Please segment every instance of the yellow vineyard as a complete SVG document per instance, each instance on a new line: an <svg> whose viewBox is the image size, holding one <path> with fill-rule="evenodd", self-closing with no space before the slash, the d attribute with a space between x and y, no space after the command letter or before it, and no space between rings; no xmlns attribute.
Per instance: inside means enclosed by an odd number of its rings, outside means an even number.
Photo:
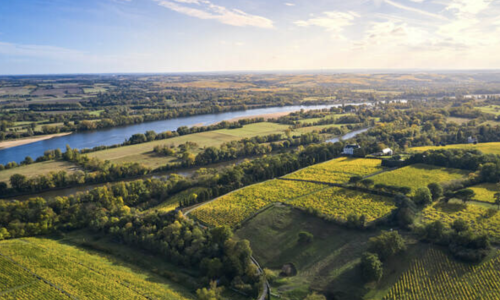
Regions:
<svg viewBox="0 0 500 300"><path fill-rule="evenodd" d="M385 300L419 300L423 299L430 300L442 300L449 299L460 300L477 299L490 300L499 299L500 291L500 256L479 265L473 265L459 262L450 258L441 251L434 249L430 249L423 257L415 259L412 263L408 271L402 274L397 283L393 286L384 299Z"/></svg>

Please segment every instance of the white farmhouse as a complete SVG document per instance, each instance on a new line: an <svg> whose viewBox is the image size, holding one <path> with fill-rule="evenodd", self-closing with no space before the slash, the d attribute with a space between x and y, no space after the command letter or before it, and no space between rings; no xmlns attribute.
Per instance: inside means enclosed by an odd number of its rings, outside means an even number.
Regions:
<svg viewBox="0 0 500 300"><path fill-rule="evenodd" d="M392 149L388 148L386 148L381 151L382 155L388 156L392 156L393 154L393 153Z"/></svg>
<svg viewBox="0 0 500 300"><path fill-rule="evenodd" d="M350 145L346 145L343 150L343 154L350 155L354 155L355 148L356 149L360 149L361 147L359 145L355 144L348 144Z"/></svg>
<svg viewBox="0 0 500 300"><path fill-rule="evenodd" d="M468 143L471 144L476 144L478 143L478 139L470 136L468 138Z"/></svg>

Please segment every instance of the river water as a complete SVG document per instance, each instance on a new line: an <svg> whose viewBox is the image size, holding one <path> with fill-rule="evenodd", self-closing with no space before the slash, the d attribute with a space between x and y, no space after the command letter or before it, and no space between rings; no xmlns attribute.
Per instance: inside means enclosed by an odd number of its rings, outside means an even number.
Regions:
<svg viewBox="0 0 500 300"><path fill-rule="evenodd" d="M208 125L235 118L258 116L258 115L283 112L291 112L303 109L319 109L342 106L340 104L335 104L331 105L295 106L272 107L268 108L252 109L240 111L201 115L135 124L94 131L79 132L68 135L10 148L0 150L0 164L5 164L9 162L14 161L18 163L25 159L26 156L30 156L34 159L43 155L46 150L51 150L59 148L65 152L66 144L78 149L91 148L102 145L108 146L122 143L134 134L139 133L144 133L149 130L153 130L157 133L167 131L174 131L181 126ZM366 103L359 103L353 105L368 104Z"/></svg>

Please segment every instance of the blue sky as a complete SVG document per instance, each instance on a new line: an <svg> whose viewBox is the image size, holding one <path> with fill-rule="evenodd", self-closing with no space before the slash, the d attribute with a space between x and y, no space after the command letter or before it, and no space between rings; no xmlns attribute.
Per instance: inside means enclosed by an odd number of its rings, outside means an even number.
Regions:
<svg viewBox="0 0 500 300"><path fill-rule="evenodd" d="M500 69L500 1L495 0L232 0L21 0L3 0L0 4L0 74L95 73L130 72L188 72L254 70L355 69Z"/></svg>

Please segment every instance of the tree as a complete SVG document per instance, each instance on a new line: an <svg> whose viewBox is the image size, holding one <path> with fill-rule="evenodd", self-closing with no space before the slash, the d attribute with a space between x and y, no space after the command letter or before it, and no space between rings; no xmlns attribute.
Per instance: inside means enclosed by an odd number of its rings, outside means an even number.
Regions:
<svg viewBox="0 0 500 300"><path fill-rule="evenodd" d="M469 224L464 220L460 218L458 219L457 219L453 222L451 227L457 232L461 232L466 231L469 229Z"/></svg>
<svg viewBox="0 0 500 300"><path fill-rule="evenodd" d="M211 228L210 234L211 232L214 242L215 242L220 245L224 245L225 241L229 239L233 236L233 232L229 226L219 226L212 229Z"/></svg>
<svg viewBox="0 0 500 300"><path fill-rule="evenodd" d="M384 261L390 257L403 251L406 250L405 240L401 237L397 231L383 231L379 236L370 238L368 251L377 254L380 260Z"/></svg>
<svg viewBox="0 0 500 300"><path fill-rule="evenodd" d="M497 205L497 209L500 209L500 192L496 192L498 193L495 193L494 198L495 196L495 201L493 202Z"/></svg>
<svg viewBox="0 0 500 300"><path fill-rule="evenodd" d="M453 195L457 198L463 201L464 205L474 197L475 193L473 190L469 189L463 189L458 191Z"/></svg>
<svg viewBox="0 0 500 300"><path fill-rule="evenodd" d="M419 205L426 205L432 203L432 195L430 190L426 187L420 187L422 188L418 188L415 194L414 199L415 203Z"/></svg>
<svg viewBox="0 0 500 300"><path fill-rule="evenodd" d="M310 233L305 231L300 231L298 235L298 243L302 245L308 244L312 242L314 237L313 234Z"/></svg>
<svg viewBox="0 0 500 300"><path fill-rule="evenodd" d="M359 182L363 179L361 176L355 175L356 176L352 176L349 180L349 183L353 184L357 184Z"/></svg>
<svg viewBox="0 0 500 300"><path fill-rule="evenodd" d="M372 179L368 178L361 180L360 183L361 184L366 188L368 188L374 184L374 181Z"/></svg>
<svg viewBox="0 0 500 300"><path fill-rule="evenodd" d="M326 300L326 297L320 294L318 294L314 292L315 293L313 293L309 295L305 298L303 299L306 300Z"/></svg>
<svg viewBox="0 0 500 300"><path fill-rule="evenodd" d="M19 174L13 174L10 178L10 182L13 189L20 192L24 190L26 183L27 179L26 176Z"/></svg>
<svg viewBox="0 0 500 300"><path fill-rule="evenodd" d="M443 196L443 190L442 186L438 183L431 183L427 186L430 191L432 195L432 198L434 201L438 199Z"/></svg>
<svg viewBox="0 0 500 300"><path fill-rule="evenodd" d="M33 163L33 159L29 156L26 156L24 160L24 161L21 162L21 164L26 165L32 164Z"/></svg>
<svg viewBox="0 0 500 300"><path fill-rule="evenodd" d="M196 292L197 298L200 300L219 300L221 299L221 295L223 288L221 287L217 287L217 283L214 281L210 281L210 286L207 290L207 288L198 289Z"/></svg>
<svg viewBox="0 0 500 300"><path fill-rule="evenodd" d="M369 252L362 253L361 263L361 267L363 276L367 282L378 281L380 280L383 274L383 267L382 263L377 255Z"/></svg>

